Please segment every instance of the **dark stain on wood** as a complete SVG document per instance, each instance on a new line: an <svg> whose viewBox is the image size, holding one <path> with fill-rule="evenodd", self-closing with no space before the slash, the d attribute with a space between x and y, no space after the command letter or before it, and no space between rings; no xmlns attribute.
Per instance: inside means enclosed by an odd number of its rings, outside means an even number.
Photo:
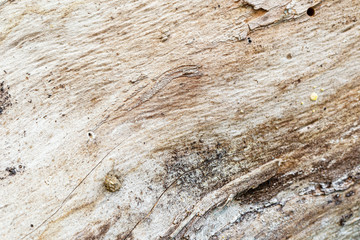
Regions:
<svg viewBox="0 0 360 240"><path fill-rule="evenodd" d="M109 230L111 226L111 223L109 222L106 223L97 228L97 233L92 233L88 236L85 237L84 240L97 240L102 239Z"/></svg>
<svg viewBox="0 0 360 240"><path fill-rule="evenodd" d="M3 80L0 84L0 115L2 115L5 110L9 107L12 106L11 100L11 96L9 92L10 87L4 84L4 82Z"/></svg>

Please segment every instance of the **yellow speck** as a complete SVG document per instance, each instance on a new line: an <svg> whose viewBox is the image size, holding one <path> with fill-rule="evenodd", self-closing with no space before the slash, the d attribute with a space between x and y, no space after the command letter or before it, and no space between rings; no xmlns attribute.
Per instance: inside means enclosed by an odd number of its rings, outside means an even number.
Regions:
<svg viewBox="0 0 360 240"><path fill-rule="evenodd" d="M301 105L304 105L304 102L301 102Z"/></svg>
<svg viewBox="0 0 360 240"><path fill-rule="evenodd" d="M312 101L316 101L318 99L318 95L314 92L312 94L311 92L310 98Z"/></svg>
<svg viewBox="0 0 360 240"><path fill-rule="evenodd" d="M242 110L239 111L242 113L244 113L244 111Z"/></svg>
<svg viewBox="0 0 360 240"><path fill-rule="evenodd" d="M322 88L319 90L322 92L324 92L324 89Z"/></svg>
<svg viewBox="0 0 360 240"><path fill-rule="evenodd" d="M313 108L312 112L314 113L315 111Z"/></svg>
<svg viewBox="0 0 360 240"><path fill-rule="evenodd" d="M314 89L318 87L317 86L313 86Z"/></svg>

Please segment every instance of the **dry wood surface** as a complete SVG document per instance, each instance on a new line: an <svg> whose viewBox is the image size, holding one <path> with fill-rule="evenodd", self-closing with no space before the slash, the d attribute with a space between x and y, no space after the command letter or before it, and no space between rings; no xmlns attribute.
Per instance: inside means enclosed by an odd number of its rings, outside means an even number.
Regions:
<svg viewBox="0 0 360 240"><path fill-rule="evenodd" d="M0 240L32 239L46 240L59 239L105 239L109 240L138 239L247 239L271 240L276 239L360 239L360 1L356 0L132 0L79 0L47 1L3 0L0 6Z"/></svg>

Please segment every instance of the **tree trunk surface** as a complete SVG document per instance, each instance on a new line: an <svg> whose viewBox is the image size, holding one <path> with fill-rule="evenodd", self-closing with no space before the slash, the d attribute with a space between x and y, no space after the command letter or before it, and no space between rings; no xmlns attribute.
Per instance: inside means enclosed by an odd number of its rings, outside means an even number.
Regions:
<svg viewBox="0 0 360 240"><path fill-rule="evenodd" d="M0 124L0 239L212 239L360 239L360 0L223 0L163 1L159 0L47 1L4 0L0 4Z"/></svg>

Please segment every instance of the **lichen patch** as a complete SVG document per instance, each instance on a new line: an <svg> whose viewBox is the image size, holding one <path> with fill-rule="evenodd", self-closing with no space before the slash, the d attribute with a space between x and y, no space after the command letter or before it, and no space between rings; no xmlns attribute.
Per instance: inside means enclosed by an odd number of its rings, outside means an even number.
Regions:
<svg viewBox="0 0 360 240"><path fill-rule="evenodd" d="M105 175L104 185L107 191L113 192L117 191L121 188L122 182L122 180L120 172L115 170L111 170L113 171L108 172L106 176Z"/></svg>

